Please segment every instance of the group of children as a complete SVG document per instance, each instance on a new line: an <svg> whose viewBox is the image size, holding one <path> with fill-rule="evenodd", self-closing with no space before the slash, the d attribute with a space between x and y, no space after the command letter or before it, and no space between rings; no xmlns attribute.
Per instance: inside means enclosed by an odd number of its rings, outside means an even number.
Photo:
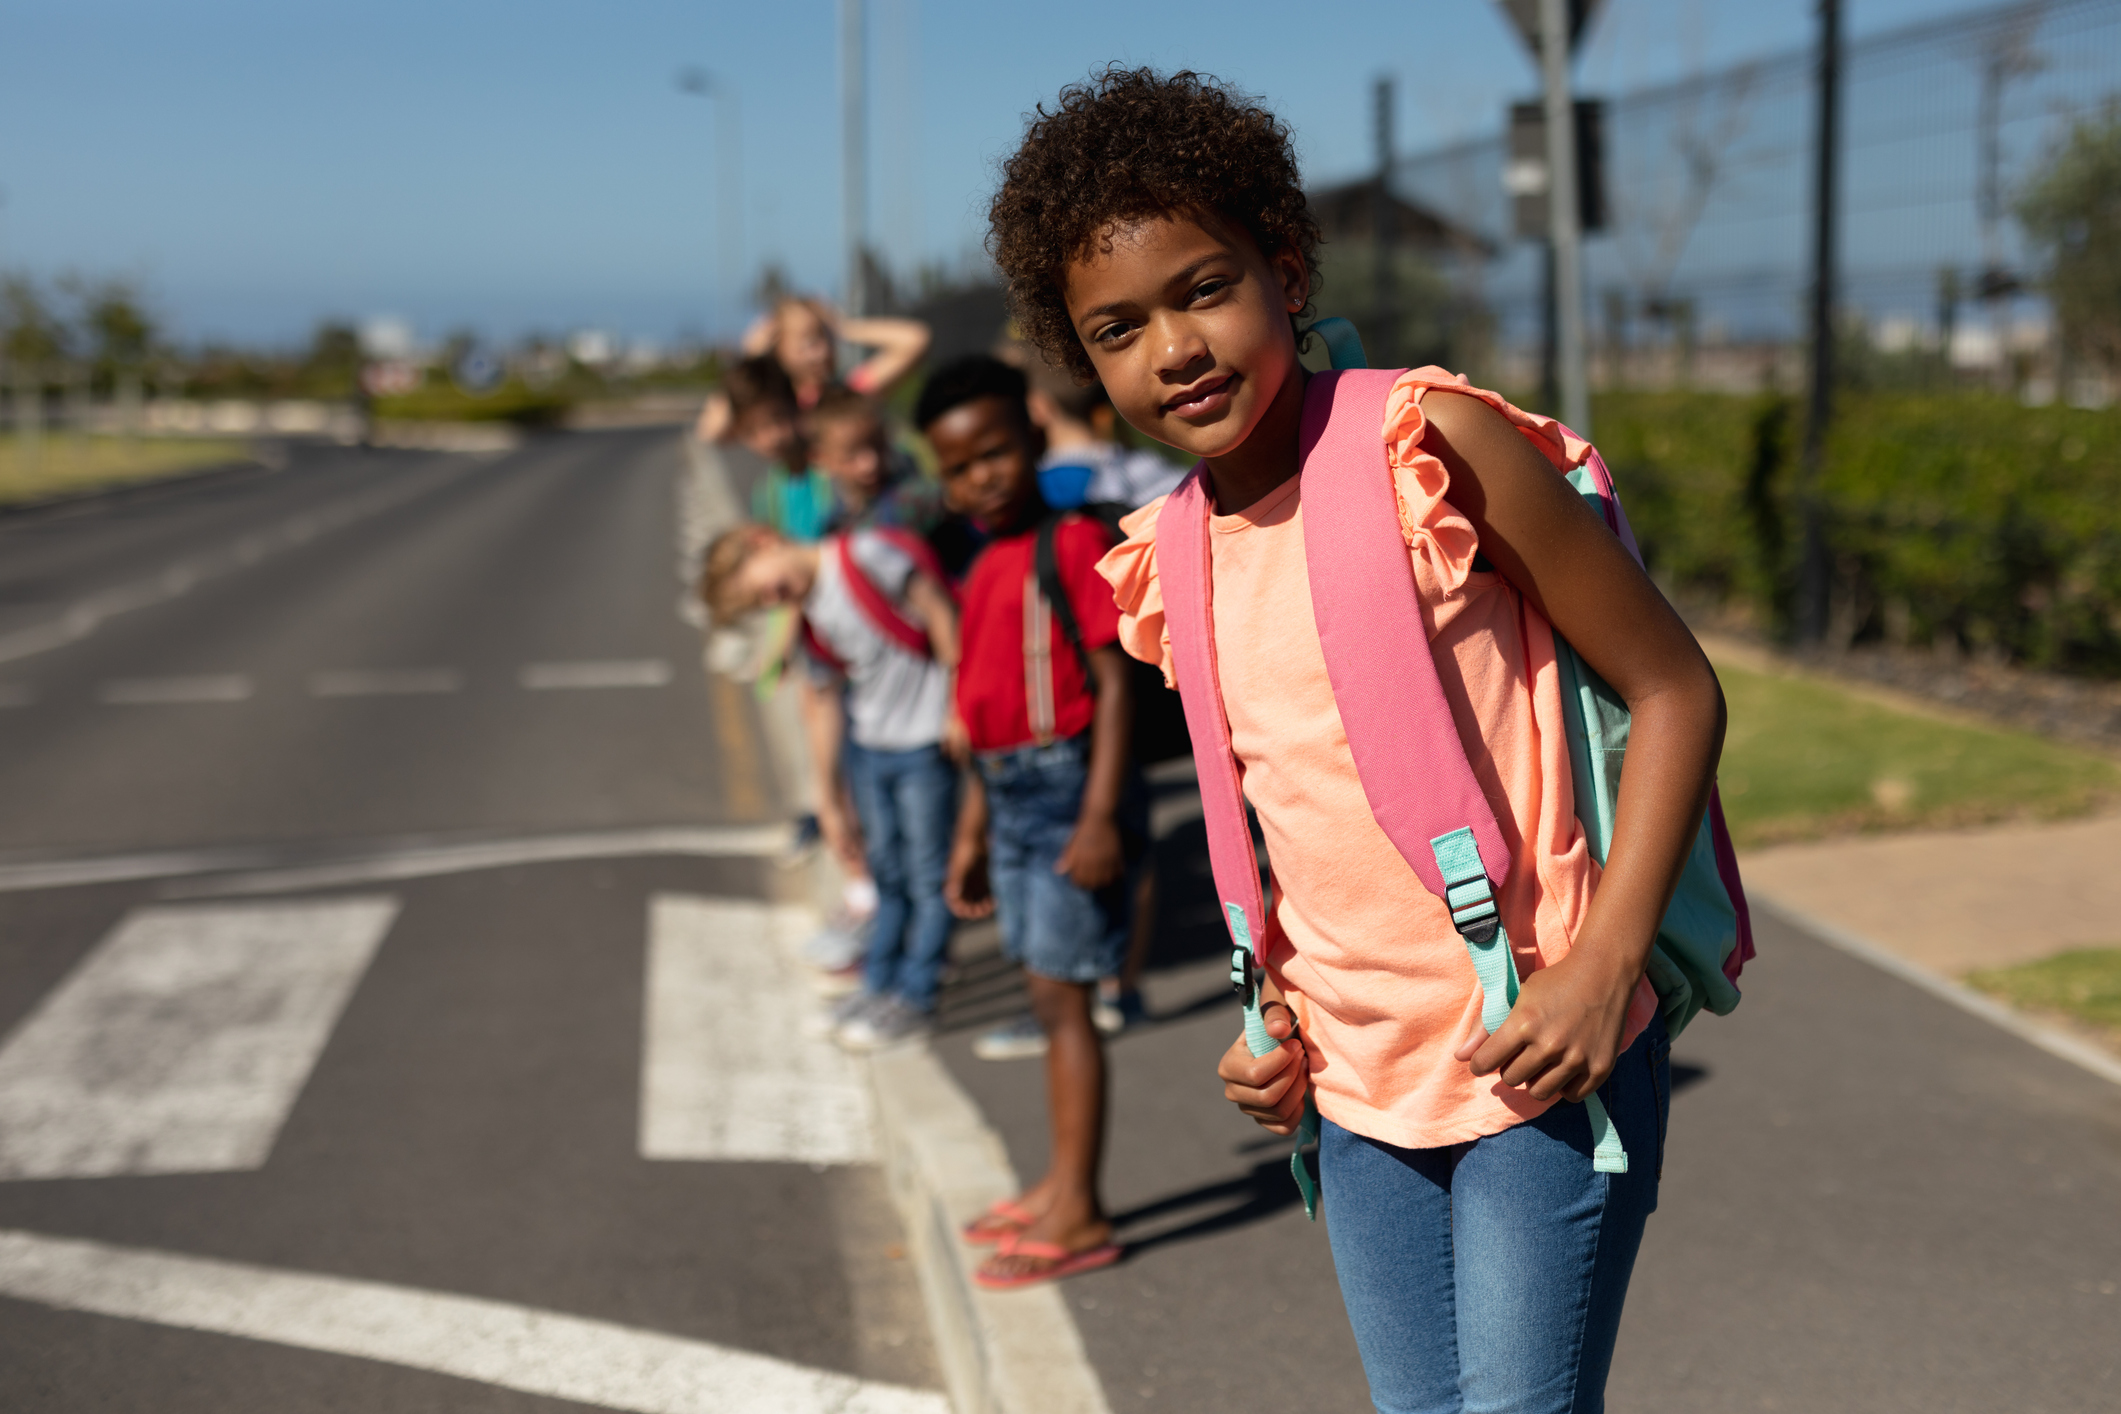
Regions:
<svg viewBox="0 0 2121 1414"><path fill-rule="evenodd" d="M1145 790L1130 755L1131 689L1118 641L1118 608L1095 567L1113 543L1101 519L1051 505L1042 492L1042 466L1128 467L1128 455L1088 434L1060 448L1078 461L1054 463L1024 372L987 355L947 364L925 383L913 415L936 463L937 479L880 471L890 453L876 409L850 390L827 390L805 419L810 457L839 508L820 518L827 534L808 540L770 513L812 494L780 437L784 410L761 406L748 363L730 381L733 434L779 462L781 474L760 484L759 521L724 532L706 551L702 591L718 622L777 605L799 610L805 693L844 714L844 742L813 733L820 816L829 839L858 831L878 899L860 985L828 1009L823 1027L842 1045L862 1050L916 1036L929 1027L954 921L997 914L1006 952L1021 964L1047 1065L1056 1136L1050 1174L971 1237L1009 1245L979 1271L983 1283L1007 1287L1087 1269L1118 1257L1096 1192L1105 1087L1098 986L1124 972L1147 841ZM1065 605L1049 602L1034 560L1047 523ZM962 521L978 550L956 567L945 560L947 516ZM856 819L836 820L843 777Z"/></svg>
<svg viewBox="0 0 2121 1414"><path fill-rule="evenodd" d="M983 358L939 370L916 405L947 509L970 520L981 544L967 566L947 566L896 511L815 544L761 525L732 530L710 549L704 587L718 617L774 603L803 608L812 667L845 681L860 812L880 890L899 895L841 1025L863 1036L911 1035L932 1002L950 919L996 912L1047 1042L1052 1161L1041 1180L970 1224L965 1239L996 1246L977 1279L1012 1287L1102 1266L1121 1255L1097 1192L1106 1069L1092 1017L1096 979L1119 966L1145 843L1142 784L1130 763L1130 653L1185 692L1224 910L1256 1008L1217 1068L1229 1099L1274 1134L1316 1129L1335 1266L1379 1410L1597 1411L1636 1250L1657 1195L1669 1087L1664 999L1646 976L1663 918L1705 824L1725 717L1716 679L1683 623L1565 476L1593 462L1582 439L1440 369L1317 380L1298 361L1320 243L1284 125L1254 101L1199 76L1112 68L1035 114L990 209L990 244L1025 340L1145 435L1200 460L1186 482L1122 522L1123 542L1065 505L1155 469L1067 446L1098 414ZM1415 722L1342 695L1433 659L1434 719L1454 736L1468 827L1410 853L1399 821L1442 776L1400 792L1378 757L1422 751ZM1569 649L1631 715L1627 769L1596 858L1579 816L1557 654ZM835 486L866 486L878 425L818 397L815 460ZM1406 599L1401 638L1368 642L1372 590ZM1273 867L1263 893L1238 791L1255 812ZM1330 517L1375 502L1359 551ZM1370 553L1387 540L1371 580L1319 559Z"/></svg>

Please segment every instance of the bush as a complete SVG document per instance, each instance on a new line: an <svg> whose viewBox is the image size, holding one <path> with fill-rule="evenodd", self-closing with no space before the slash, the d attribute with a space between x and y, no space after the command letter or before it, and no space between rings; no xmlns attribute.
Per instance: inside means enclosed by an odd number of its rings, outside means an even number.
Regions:
<svg viewBox="0 0 2121 1414"><path fill-rule="evenodd" d="M1834 568L1835 624L1843 641L1947 642L2043 669L2121 675L2121 411L2025 407L2002 396L1965 391L1930 395L1870 393L1845 397L1839 406L1820 486ZM1802 414L1787 397L1631 392L1603 397L1597 407L1598 442L1617 478L1654 573L1683 597L1742 607L1773 632L1787 626L1799 542L1795 507Z"/></svg>

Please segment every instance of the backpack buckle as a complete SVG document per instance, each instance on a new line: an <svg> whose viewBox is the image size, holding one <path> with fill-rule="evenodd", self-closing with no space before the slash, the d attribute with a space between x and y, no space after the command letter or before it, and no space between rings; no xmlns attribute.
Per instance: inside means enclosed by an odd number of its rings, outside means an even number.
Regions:
<svg viewBox="0 0 2121 1414"><path fill-rule="evenodd" d="M1235 991L1249 1002L1256 990L1255 962L1249 947L1239 946L1232 949L1230 978Z"/></svg>

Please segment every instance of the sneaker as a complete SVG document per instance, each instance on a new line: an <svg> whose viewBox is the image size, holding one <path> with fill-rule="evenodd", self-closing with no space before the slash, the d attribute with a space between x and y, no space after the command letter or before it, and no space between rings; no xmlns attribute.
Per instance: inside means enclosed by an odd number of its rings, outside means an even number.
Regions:
<svg viewBox="0 0 2121 1414"><path fill-rule="evenodd" d="M805 962L823 972L837 972L859 961L867 950L867 926L842 919L835 919L828 922L802 944L800 952Z"/></svg>
<svg viewBox="0 0 2121 1414"><path fill-rule="evenodd" d="M1109 998L1101 991L1093 1004L1092 1019L1099 1031L1107 1035L1117 1035L1146 1021L1146 1010L1139 990L1118 992Z"/></svg>
<svg viewBox="0 0 2121 1414"><path fill-rule="evenodd" d="M804 1034L812 1039L834 1038L846 1026L871 1010L882 1006L890 999L879 994L856 990L805 1018L802 1027Z"/></svg>
<svg viewBox="0 0 2121 1414"><path fill-rule="evenodd" d="M1048 1039L1033 1014L1026 1012L989 1030L975 1039L972 1048L978 1058L996 1061L1039 1057L1048 1051Z"/></svg>
<svg viewBox="0 0 2121 1414"><path fill-rule="evenodd" d="M875 1007L864 1010L839 1028L833 1038L845 1049L858 1052L870 1051L925 1036L932 1029L930 1014L915 1009L899 997L887 997Z"/></svg>

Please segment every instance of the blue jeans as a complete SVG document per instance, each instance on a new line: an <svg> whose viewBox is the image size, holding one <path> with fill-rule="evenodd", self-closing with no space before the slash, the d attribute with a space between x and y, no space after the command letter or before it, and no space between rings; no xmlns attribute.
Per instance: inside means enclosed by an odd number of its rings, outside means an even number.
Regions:
<svg viewBox="0 0 2121 1414"><path fill-rule="evenodd" d="M932 1011L955 921L942 896L955 820L958 780L956 769L935 745L904 751L879 751L850 745L847 755L849 778L865 841L867 863L880 896L871 929L864 979L865 990L879 995L895 994L918 1011Z"/></svg>
<svg viewBox="0 0 2121 1414"><path fill-rule="evenodd" d="M1630 1158L1626 1175L1593 1172L1589 1124L1582 1104L1564 1103L1493 1136L1436 1149L1401 1149L1324 1122L1319 1157L1335 1266L1377 1410L1391 1414L1599 1414L1627 1287L1648 1215L1656 1206L1669 1096L1669 1043L1660 1018L1625 1053L1600 1093Z"/></svg>
<svg viewBox="0 0 2121 1414"><path fill-rule="evenodd" d="M1005 953L1037 976L1082 984L1117 974L1124 961L1131 925L1135 868L1146 833L1145 793L1131 785L1125 793L1118 823L1131 865L1121 879L1093 894L1053 869L1077 824L1087 779L1088 737L1084 736L980 757L977 765L986 791L990 817L990 879Z"/></svg>

